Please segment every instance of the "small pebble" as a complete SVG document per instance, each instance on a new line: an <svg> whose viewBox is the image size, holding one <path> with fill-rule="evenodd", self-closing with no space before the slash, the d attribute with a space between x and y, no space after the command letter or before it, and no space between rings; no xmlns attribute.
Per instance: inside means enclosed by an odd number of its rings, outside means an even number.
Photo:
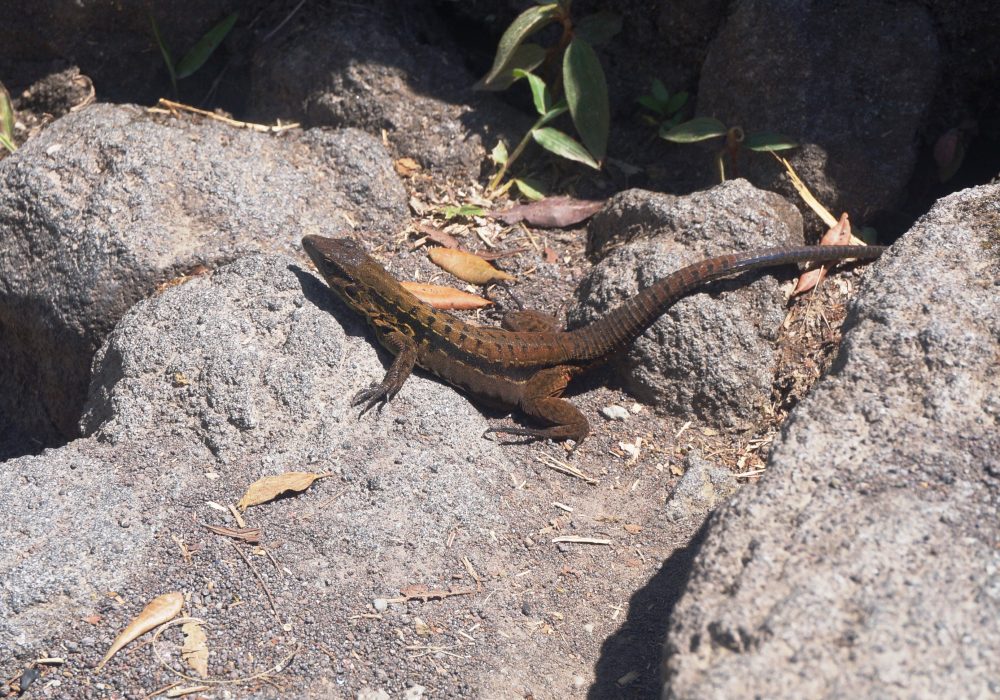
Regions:
<svg viewBox="0 0 1000 700"><path fill-rule="evenodd" d="M382 613L386 611L388 607L388 601L383 598L377 598L373 600L372 604L374 608L377 612Z"/></svg>
<svg viewBox="0 0 1000 700"><path fill-rule="evenodd" d="M424 686L415 684L407 688L403 693L402 700L423 700L424 694L426 690Z"/></svg>
<svg viewBox="0 0 1000 700"><path fill-rule="evenodd" d="M616 405L609 405L600 409L600 413L606 418L610 420L616 420L625 421L629 416L629 412L624 407Z"/></svg>

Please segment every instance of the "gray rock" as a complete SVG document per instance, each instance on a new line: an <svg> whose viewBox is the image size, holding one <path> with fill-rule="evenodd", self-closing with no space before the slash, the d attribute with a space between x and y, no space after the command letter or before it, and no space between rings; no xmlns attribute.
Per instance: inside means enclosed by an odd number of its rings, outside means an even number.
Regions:
<svg viewBox="0 0 1000 700"><path fill-rule="evenodd" d="M308 27L263 45L254 58L252 109L265 120L282 117L301 121L309 125L353 126L377 136L385 135L397 155L412 157L424 166L463 177L478 177L483 162L505 128L513 131L506 138L509 147L528 130L531 122L490 95L471 91L475 78L464 68L462 54L444 49L450 42L425 8L416 13L397 3L374 3L374 7L344 5L334 14L320 13ZM417 39L418 31L437 40Z"/></svg>
<svg viewBox="0 0 1000 700"><path fill-rule="evenodd" d="M232 524L206 502L235 503L250 483L261 477L293 470L329 473L303 493L246 511L248 525L260 528L288 574L261 559L257 569L299 634L322 634L322 644L338 645L346 632L332 623L364 608L363 603L410 580L451 581L457 565L441 523L460 529L459 542L482 542L476 566L510 568L492 537L505 535L494 490L512 468L497 444L480 438L488 423L467 401L442 384L414 375L382 413L360 418L345 398L384 374L384 367L361 323L333 300L325 285L283 256L250 256L137 304L122 318L96 357L93 383L82 420L86 437L40 455L7 461L0 476L0 674L12 675L11 651L17 644L39 651L82 636L71 624L96 611L104 615L99 631L111 636L156 592L212 593L211 634L245 641L247 646L227 644L233 661L249 650L262 665L261 651L282 628L272 618L229 606L236 597L268 610L257 580L241 563L226 540L206 532L198 523ZM126 688L159 666L151 656L114 672ZM184 564L172 536L201 548L190 564ZM365 484L376 475L385 488L374 499ZM317 617L323 624L303 624L300 610ZM104 652L100 643L83 661L88 665ZM106 592L117 591L126 605L113 604ZM411 419L401 424L391 418L404 412ZM273 661L290 651L283 641Z"/></svg>
<svg viewBox="0 0 1000 700"><path fill-rule="evenodd" d="M395 230L406 216L406 196L381 145L361 132L290 132L278 137L206 122L152 116L136 106L95 105L59 120L0 163L0 320L5 330L0 352L0 412L42 441L73 436L86 391L90 358L127 307L150 293L158 283L202 265L211 267L251 251L297 252L299 238L306 233L330 234L353 228Z"/></svg>
<svg viewBox="0 0 1000 700"><path fill-rule="evenodd" d="M784 317L785 296L776 278L766 273L712 285L710 293L699 293L679 301L645 332L613 367L633 395L665 412L695 417L716 424L744 427L753 423L769 400L776 363L773 341ZM579 325L601 316L643 288L685 265L715 254L802 243L801 216L781 196L755 189L744 180L737 180L682 198L634 190L617 195L591 223L592 252L606 257L584 278L577 293L580 305L570 313L570 325Z"/></svg>
<svg viewBox="0 0 1000 700"><path fill-rule="evenodd" d="M745 488L713 518L686 591L674 609L666 644L664 698L787 697L985 697L997 694L1000 674L1000 554L997 549L1000 484L1000 238L1000 185L965 190L943 199L871 269L848 322L841 354L830 375L795 409L773 449L768 470L757 486Z"/></svg>
<svg viewBox="0 0 1000 700"><path fill-rule="evenodd" d="M672 521L687 521L693 523L703 521L706 515L720 505L737 490L738 486L735 478L730 470L716 465L706 460L699 455L691 453L684 460L684 473L668 497L665 507L665 515Z"/></svg>
<svg viewBox="0 0 1000 700"><path fill-rule="evenodd" d="M917 159L918 134L939 80L939 46L928 10L913 2L847 0L831 10L828 3L810 0L750 1L738 3L711 45L699 81L698 114L717 117L729 126L741 125L745 132L766 131L785 133L803 146L787 153L793 166L819 200L833 212L850 211L870 216L893 206L903 195ZM748 153L741 160L741 172L758 186L780 191L799 202L782 167L766 154ZM812 216L808 224L817 231L823 227Z"/></svg>

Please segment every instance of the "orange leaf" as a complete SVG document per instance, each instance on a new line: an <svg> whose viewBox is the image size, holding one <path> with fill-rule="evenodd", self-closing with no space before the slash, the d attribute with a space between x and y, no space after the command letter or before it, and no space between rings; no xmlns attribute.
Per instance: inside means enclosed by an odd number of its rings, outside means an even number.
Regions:
<svg viewBox="0 0 1000 700"><path fill-rule="evenodd" d="M180 611L184 601L183 593L177 592L172 592L155 597L118 635L100 663L94 671L99 671L114 655L130 642L149 631L173 619Z"/></svg>
<svg viewBox="0 0 1000 700"><path fill-rule="evenodd" d="M463 310L481 308L492 304L492 302L477 295L472 294L450 287L439 285L411 282L401 282L402 286L422 301L437 309L459 309Z"/></svg>
<svg viewBox="0 0 1000 700"><path fill-rule="evenodd" d="M850 222L847 213L843 213L839 221L826 232L820 241L820 245L849 245L852 239ZM823 265L814 269L808 270L801 275L795 288L792 293L793 296L808 291L820 283L826 274L827 266Z"/></svg>
<svg viewBox="0 0 1000 700"><path fill-rule="evenodd" d="M394 167L398 175L402 177L409 177L420 171L421 167L418 162L411 158L407 157L403 157L394 162Z"/></svg>
<svg viewBox="0 0 1000 700"><path fill-rule="evenodd" d="M429 257L435 264L463 281L479 285L485 285L504 280L515 280L513 276L492 266L482 258L466 251L443 248L436 248L429 251Z"/></svg>
<svg viewBox="0 0 1000 700"><path fill-rule="evenodd" d="M327 473L287 472L279 475L264 477L252 483L237 505L241 511L245 511L248 507L265 503L288 491L301 492L308 488L315 480L330 475Z"/></svg>

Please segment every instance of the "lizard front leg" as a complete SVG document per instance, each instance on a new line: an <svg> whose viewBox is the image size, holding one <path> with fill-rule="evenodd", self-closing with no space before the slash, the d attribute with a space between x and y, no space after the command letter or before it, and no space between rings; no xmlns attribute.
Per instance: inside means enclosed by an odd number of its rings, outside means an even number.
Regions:
<svg viewBox="0 0 1000 700"><path fill-rule="evenodd" d="M410 375L417 359L417 347L415 342L410 336L398 331L392 331L380 336L380 341L396 356L381 383L374 383L366 389L360 391L352 398L351 405L355 406L365 402L361 415L367 412L377 403L385 404L395 396Z"/></svg>
<svg viewBox="0 0 1000 700"><path fill-rule="evenodd" d="M519 406L524 413L545 423L550 423L551 427L538 429L518 427L491 428L485 433L502 433L534 437L540 439L573 439L578 447L589 433L589 424L585 416L572 403L560 397L575 372L575 368L564 366L556 366L539 371L527 381Z"/></svg>

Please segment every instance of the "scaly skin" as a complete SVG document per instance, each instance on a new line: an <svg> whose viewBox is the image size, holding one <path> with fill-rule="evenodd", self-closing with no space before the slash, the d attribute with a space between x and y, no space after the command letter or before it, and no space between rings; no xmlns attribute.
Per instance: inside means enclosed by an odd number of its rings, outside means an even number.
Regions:
<svg viewBox="0 0 1000 700"><path fill-rule="evenodd" d="M572 377L603 363L632 342L678 300L711 281L747 271L804 262L831 262L846 259L875 259L886 249L880 246L811 246L774 248L748 253L720 255L689 265L654 283L593 323L572 331L559 330L554 319L535 312L518 312L504 316L502 329L473 326L422 302L400 285L352 239L335 239L312 235L302 238L302 245L336 295L369 322L382 345L396 356L383 381L357 393L351 404L365 403L365 411L377 403L393 399L416 364L475 397L502 408L516 408L551 427L541 428L499 428L488 431L555 439L572 439L579 445L589 432L587 417L561 396Z"/></svg>

